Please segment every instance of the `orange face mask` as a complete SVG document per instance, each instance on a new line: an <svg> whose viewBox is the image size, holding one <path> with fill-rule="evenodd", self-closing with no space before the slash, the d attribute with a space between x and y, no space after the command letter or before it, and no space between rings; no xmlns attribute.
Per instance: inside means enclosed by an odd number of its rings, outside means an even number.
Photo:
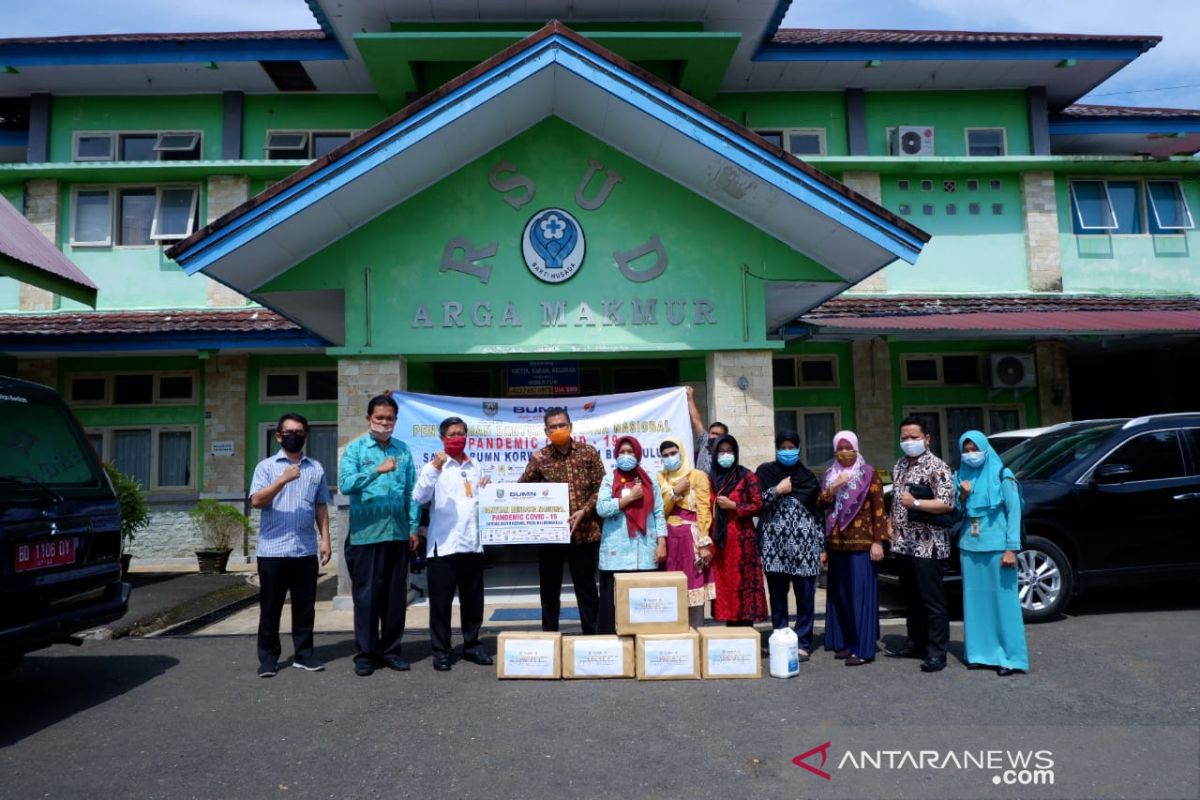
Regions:
<svg viewBox="0 0 1200 800"><path fill-rule="evenodd" d="M565 445L571 438L571 431L567 428L559 428L548 433L548 437L553 444L559 446Z"/></svg>

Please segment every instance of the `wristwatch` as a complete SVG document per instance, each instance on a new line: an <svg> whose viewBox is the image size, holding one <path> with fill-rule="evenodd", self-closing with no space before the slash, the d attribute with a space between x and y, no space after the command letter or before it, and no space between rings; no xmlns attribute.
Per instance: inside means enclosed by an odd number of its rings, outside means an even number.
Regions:
<svg viewBox="0 0 1200 800"><path fill-rule="evenodd" d="M914 498L913 507L919 509L921 504L919 499Z"/></svg>

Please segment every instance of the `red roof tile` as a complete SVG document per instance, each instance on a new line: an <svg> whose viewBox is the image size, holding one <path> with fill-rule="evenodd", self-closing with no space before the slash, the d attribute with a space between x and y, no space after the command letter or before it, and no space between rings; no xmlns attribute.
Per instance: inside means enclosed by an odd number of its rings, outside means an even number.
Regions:
<svg viewBox="0 0 1200 800"><path fill-rule="evenodd" d="M1078 104L1074 104L1063 109L1054 115L1055 120L1081 119L1132 118L1200 118L1200 109L1187 109L1125 106Z"/></svg>
<svg viewBox="0 0 1200 800"><path fill-rule="evenodd" d="M778 30L771 40L771 44L822 45L849 44L890 45L963 44L1086 43L1127 43L1149 47L1161 42L1162 36L1040 33L1028 32L1000 32L876 29L832 29L796 28Z"/></svg>
<svg viewBox="0 0 1200 800"><path fill-rule="evenodd" d="M868 332L1002 332L1011 333L1200 332L1200 297L1100 297L1059 295L1043 297L841 297L828 301L802 318L803 322L827 329Z"/></svg>
<svg viewBox="0 0 1200 800"><path fill-rule="evenodd" d="M270 331L300 331L298 326L272 311L260 307L231 310L185 310L66 312L35 314L0 314L0 336L125 335L138 334L257 332Z"/></svg>
<svg viewBox="0 0 1200 800"><path fill-rule="evenodd" d="M69 35L49 37L32 37L0 39L0 47L11 45L29 45L105 43L170 42L212 42L282 40L320 40L328 38L323 29L309 30L250 31L232 32L158 33L133 33Z"/></svg>

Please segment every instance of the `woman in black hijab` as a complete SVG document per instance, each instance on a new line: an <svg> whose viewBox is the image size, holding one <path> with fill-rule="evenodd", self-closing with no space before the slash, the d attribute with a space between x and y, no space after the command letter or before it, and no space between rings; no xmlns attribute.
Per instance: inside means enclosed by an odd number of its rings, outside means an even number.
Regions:
<svg viewBox="0 0 1200 800"><path fill-rule="evenodd" d="M764 594L762 566L752 518L760 512L762 501L760 486L756 475L739 464L738 443L734 437L727 435L717 439L713 447L714 456L710 472L714 509L712 533L715 549L712 563L716 592L713 608L713 619L725 621L729 625L750 625L767 619L766 599Z"/></svg>
<svg viewBox="0 0 1200 800"><path fill-rule="evenodd" d="M807 661L812 648L815 590L825 538L823 516L816 506L820 485L814 474L800 462L799 435L789 431L776 435L776 459L762 464L757 468L757 476L763 488L763 507L760 516L760 548L769 596L773 629L788 627L788 589L795 593L797 609L796 628L800 661Z"/></svg>

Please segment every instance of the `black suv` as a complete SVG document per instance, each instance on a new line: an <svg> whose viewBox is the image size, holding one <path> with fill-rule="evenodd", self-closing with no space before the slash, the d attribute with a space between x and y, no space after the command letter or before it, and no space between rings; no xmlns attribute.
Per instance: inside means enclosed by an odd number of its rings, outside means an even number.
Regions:
<svg viewBox="0 0 1200 800"><path fill-rule="evenodd" d="M1018 556L1020 595L1026 621L1048 620L1061 614L1072 594L1100 585L1125 585L1154 580L1200 578L1200 413L1154 415L1130 419L1081 421L1059 425L1001 454L1021 482L1024 497L1023 546ZM947 580L958 581L957 554L943 564ZM880 568L880 579L894 581L893 571L885 565Z"/></svg>
<svg viewBox="0 0 1200 800"><path fill-rule="evenodd" d="M127 609L130 587L121 580L121 546L119 506L112 486L77 421L53 389L24 381L0 377L0 675L14 667L25 653L68 639L76 632L120 618Z"/></svg>

